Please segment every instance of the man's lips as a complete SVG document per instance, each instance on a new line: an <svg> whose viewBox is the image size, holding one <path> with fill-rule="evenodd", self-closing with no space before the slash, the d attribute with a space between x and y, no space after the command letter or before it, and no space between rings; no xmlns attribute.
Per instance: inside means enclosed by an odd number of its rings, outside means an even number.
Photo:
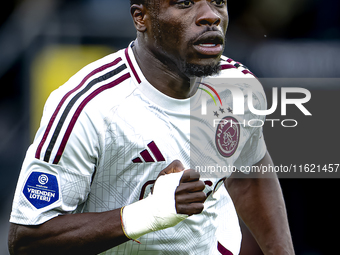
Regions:
<svg viewBox="0 0 340 255"><path fill-rule="evenodd" d="M204 55L215 56L221 54L223 48L221 44L200 44L198 45L194 45L194 47L200 54Z"/></svg>
<svg viewBox="0 0 340 255"><path fill-rule="evenodd" d="M224 38L219 31L208 31L203 34L197 38L198 39L194 41L194 47L200 54L213 56L214 55L218 55L222 53L223 48Z"/></svg>

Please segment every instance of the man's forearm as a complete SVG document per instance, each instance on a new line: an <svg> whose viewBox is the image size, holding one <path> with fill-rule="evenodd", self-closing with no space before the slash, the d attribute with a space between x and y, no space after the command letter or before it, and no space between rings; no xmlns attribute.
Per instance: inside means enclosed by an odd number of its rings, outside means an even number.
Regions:
<svg viewBox="0 0 340 255"><path fill-rule="evenodd" d="M256 176L249 176L250 178L230 178L227 182L227 188L234 202L236 210L242 219L251 231L265 255L272 254L279 255L281 254L290 255L294 254L291 236L288 223L285 205L280 185L277 178L276 174L269 173L265 178L256 178ZM259 164L268 163L266 160Z"/></svg>
<svg viewBox="0 0 340 255"><path fill-rule="evenodd" d="M35 254L33 255L46 254L52 255L55 254L61 255L72 254L97 254L122 243L129 240L122 231L120 217L120 209L101 213L95 213L73 214L55 217L41 225L35 226L25 226L13 224L11 226L9 237L10 242L9 247L11 254Z"/></svg>

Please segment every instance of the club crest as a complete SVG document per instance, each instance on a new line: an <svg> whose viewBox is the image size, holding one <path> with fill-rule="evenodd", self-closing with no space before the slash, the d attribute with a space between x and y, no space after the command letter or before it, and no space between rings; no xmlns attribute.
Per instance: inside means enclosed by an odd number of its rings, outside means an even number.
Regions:
<svg viewBox="0 0 340 255"><path fill-rule="evenodd" d="M216 146L220 154L225 157L231 157L235 152L238 146L240 137L240 125L237 124L238 122L235 118L228 116L220 120L219 125L218 123L215 136L215 140Z"/></svg>

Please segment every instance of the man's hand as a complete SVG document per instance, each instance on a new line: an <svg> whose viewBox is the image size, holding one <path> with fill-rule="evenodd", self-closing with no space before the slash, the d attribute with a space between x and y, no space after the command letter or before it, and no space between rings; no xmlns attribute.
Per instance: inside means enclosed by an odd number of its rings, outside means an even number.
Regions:
<svg viewBox="0 0 340 255"><path fill-rule="evenodd" d="M204 207L203 203L207 197L203 191L205 186L203 182L199 180L200 174L191 169L185 170L180 161L175 161L162 171L156 180L153 189L153 193L146 198L124 207L122 211L122 225L126 235L130 238L134 240L145 234L175 226L176 225L191 215L201 213Z"/></svg>
<svg viewBox="0 0 340 255"><path fill-rule="evenodd" d="M206 199L206 195L203 191L205 187L205 184L199 180L200 174L192 169L187 169L189 170L185 170L180 181L179 185L176 190L175 194L176 208L177 213L190 215L194 214L198 214L202 212L204 208L204 204L203 204Z"/></svg>
<svg viewBox="0 0 340 255"><path fill-rule="evenodd" d="M168 174L184 171L184 172L175 193L176 212L180 214L185 214L189 215L197 214L201 213L204 208L203 204L206 199L206 195L203 191L206 185L200 180L200 174L192 169L184 170L183 164L179 160L175 160L160 172L156 180L161 176Z"/></svg>

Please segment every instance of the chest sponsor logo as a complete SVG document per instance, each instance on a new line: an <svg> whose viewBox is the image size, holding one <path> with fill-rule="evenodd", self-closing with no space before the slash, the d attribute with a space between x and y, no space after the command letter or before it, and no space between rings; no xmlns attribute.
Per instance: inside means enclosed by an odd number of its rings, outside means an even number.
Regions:
<svg viewBox="0 0 340 255"><path fill-rule="evenodd" d="M235 152L238 146L240 138L240 126L236 124L239 122L234 118L229 116L222 118L221 120L217 126L217 128L215 136L215 140L216 146L220 154L225 157L231 157Z"/></svg>
<svg viewBox="0 0 340 255"><path fill-rule="evenodd" d="M59 200L59 187L58 182L56 176L50 174L39 172L32 172L28 178L24 186L23 193L28 200L35 208L40 209L50 205L55 202Z"/></svg>

